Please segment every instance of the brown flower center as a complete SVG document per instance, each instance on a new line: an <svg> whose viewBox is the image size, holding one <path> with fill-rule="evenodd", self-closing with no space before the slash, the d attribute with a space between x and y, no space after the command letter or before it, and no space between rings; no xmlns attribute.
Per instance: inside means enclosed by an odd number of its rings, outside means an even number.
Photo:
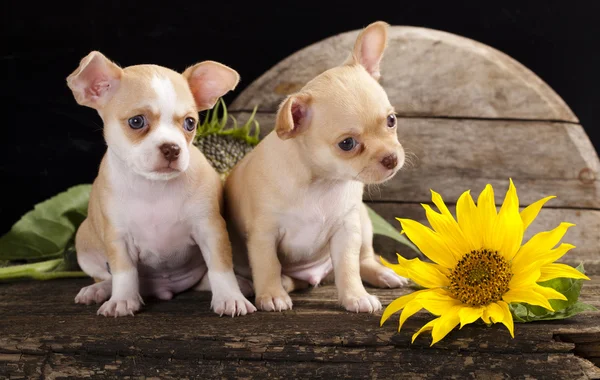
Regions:
<svg viewBox="0 0 600 380"><path fill-rule="evenodd" d="M486 305L501 299L503 294L507 292L509 288L509 283L512 277L511 269L509 263L496 251L492 251L485 249L480 250L474 250L464 255L453 270L449 276L450 284L449 291L453 297L470 306L479 306Z"/></svg>

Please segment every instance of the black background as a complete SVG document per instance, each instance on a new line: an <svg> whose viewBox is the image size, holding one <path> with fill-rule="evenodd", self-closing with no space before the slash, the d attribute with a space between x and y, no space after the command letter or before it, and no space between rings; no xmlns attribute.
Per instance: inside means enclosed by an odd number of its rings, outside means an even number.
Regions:
<svg viewBox="0 0 600 380"><path fill-rule="evenodd" d="M0 182L3 196L0 201L0 233L7 231L14 222L35 204L73 185L92 182L105 147L101 132L101 122L95 111L77 105L65 83L65 78L77 67L79 60L92 50L99 50L122 66L146 63L158 64L180 71L193 63L207 59L219 61L237 70L241 75L242 81L235 92L225 97L227 104L255 79L283 58L310 44L339 33L361 28L376 20L383 20L394 25L422 26L446 31L474 39L505 52L535 72L561 96L579 118L598 151L600 138L597 128L600 118L594 111L600 102L597 89L600 84L600 1L471 1L393 1L295 2L283 1L273 4L251 1L241 3L189 1L184 2L81 1L70 4L56 1L36 4L29 1L3 1L2 9L1 103L3 108L0 130Z"/></svg>

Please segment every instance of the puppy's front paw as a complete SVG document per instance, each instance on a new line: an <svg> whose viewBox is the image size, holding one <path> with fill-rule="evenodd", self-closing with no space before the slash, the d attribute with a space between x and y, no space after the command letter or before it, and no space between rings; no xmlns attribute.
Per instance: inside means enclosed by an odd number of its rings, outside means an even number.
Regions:
<svg viewBox="0 0 600 380"><path fill-rule="evenodd" d="M283 288L278 291L268 292L256 296L256 304L259 309L266 311L279 311L288 310L292 309L293 304L291 299L287 292Z"/></svg>
<svg viewBox="0 0 600 380"><path fill-rule="evenodd" d="M378 272L376 276L375 281L371 285L381 288L396 288L404 286L408 284L408 279L405 278L398 275L392 270L390 268L382 267Z"/></svg>
<svg viewBox="0 0 600 380"><path fill-rule="evenodd" d="M360 312L366 312L370 313L381 310L382 306L378 298L367 293L363 295L357 296L353 296L349 295L342 298L341 303L345 308L348 311L359 313Z"/></svg>
<svg viewBox="0 0 600 380"><path fill-rule="evenodd" d="M229 295L219 295L213 293L213 299L212 297L211 307L215 312L221 316L225 314L234 317L234 316L245 315L256 311L256 307L241 294L241 293Z"/></svg>
<svg viewBox="0 0 600 380"><path fill-rule="evenodd" d="M135 297L126 300L121 299L117 300L112 298L105 302L99 309L97 313L98 315L102 315L106 317L111 316L115 317L131 315L132 317L140 308L143 302L139 294Z"/></svg>
<svg viewBox="0 0 600 380"><path fill-rule="evenodd" d="M111 281L102 281L86 287L82 288L74 299L75 303L89 305L93 303L99 304L105 301L110 297L111 293Z"/></svg>

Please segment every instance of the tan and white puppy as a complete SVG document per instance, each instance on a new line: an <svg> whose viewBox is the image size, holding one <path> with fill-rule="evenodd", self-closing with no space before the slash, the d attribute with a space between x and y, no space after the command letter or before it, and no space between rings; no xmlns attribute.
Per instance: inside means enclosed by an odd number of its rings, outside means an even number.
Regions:
<svg viewBox="0 0 600 380"><path fill-rule="evenodd" d="M257 307L267 311L291 309L293 305L288 294L291 290L317 284L333 270L340 303L349 311L370 312L381 309L381 304L377 298L367 293L361 280L378 287L396 287L404 285L407 281L379 263L374 254L372 243L372 226L362 199L364 184L377 184L391 179L404 163L404 151L397 137L396 116L385 92L378 82L380 61L386 46L388 24L378 21L364 29L357 39L353 52L346 62L319 75L282 103L277 114L275 130L268 135L234 169L226 181L226 209L234 250L236 272L253 280Z"/></svg>
<svg viewBox="0 0 600 380"><path fill-rule="evenodd" d="M217 314L240 315L255 311L255 307L243 296L233 271L231 246L221 210L222 202L222 184L218 175L198 149L192 147L199 111L212 108L218 98L234 88L240 79L236 71L216 62L206 61L188 68L183 74L156 65L140 65L121 68L98 52L91 52L66 80L79 104L96 109L104 122L104 136L108 147L92 189L87 217L76 234L77 261L83 270L97 280L95 284L82 288L74 302L86 304L103 303L97 313L106 316L132 315L140 309L143 296L154 296L168 301L174 294L193 288L212 291L212 307Z"/></svg>

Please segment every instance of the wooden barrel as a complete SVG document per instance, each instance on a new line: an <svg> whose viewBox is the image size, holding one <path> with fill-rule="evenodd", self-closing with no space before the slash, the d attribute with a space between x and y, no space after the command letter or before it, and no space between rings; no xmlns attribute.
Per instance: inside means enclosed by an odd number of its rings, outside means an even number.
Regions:
<svg viewBox="0 0 600 380"><path fill-rule="evenodd" d="M548 195L555 195L526 233L526 239L540 231L555 228L562 220L575 223L563 240L577 246L562 261L574 265L584 262L587 273L600 274L600 163L594 148L577 118L561 98L535 74L510 57L488 46L466 38L440 31L414 27L394 26L389 29L389 44L383 59L381 83L399 115L399 138L409 155L408 165L386 185L366 191L365 200L379 213L394 225L394 217L405 217L425 221L425 215L420 203L430 203L432 189L440 193L449 204L453 205L464 190L471 189L476 196L488 182L494 186L497 204L501 204L510 178L515 182L522 207ZM351 50L359 30L329 38L298 51L277 64L246 88L230 106L230 113L244 121L257 105L262 137L272 130L277 107L285 96L298 90L308 81L324 71L343 62ZM410 251L386 237L377 237L374 244L377 251L388 258L397 251L410 256Z"/></svg>

